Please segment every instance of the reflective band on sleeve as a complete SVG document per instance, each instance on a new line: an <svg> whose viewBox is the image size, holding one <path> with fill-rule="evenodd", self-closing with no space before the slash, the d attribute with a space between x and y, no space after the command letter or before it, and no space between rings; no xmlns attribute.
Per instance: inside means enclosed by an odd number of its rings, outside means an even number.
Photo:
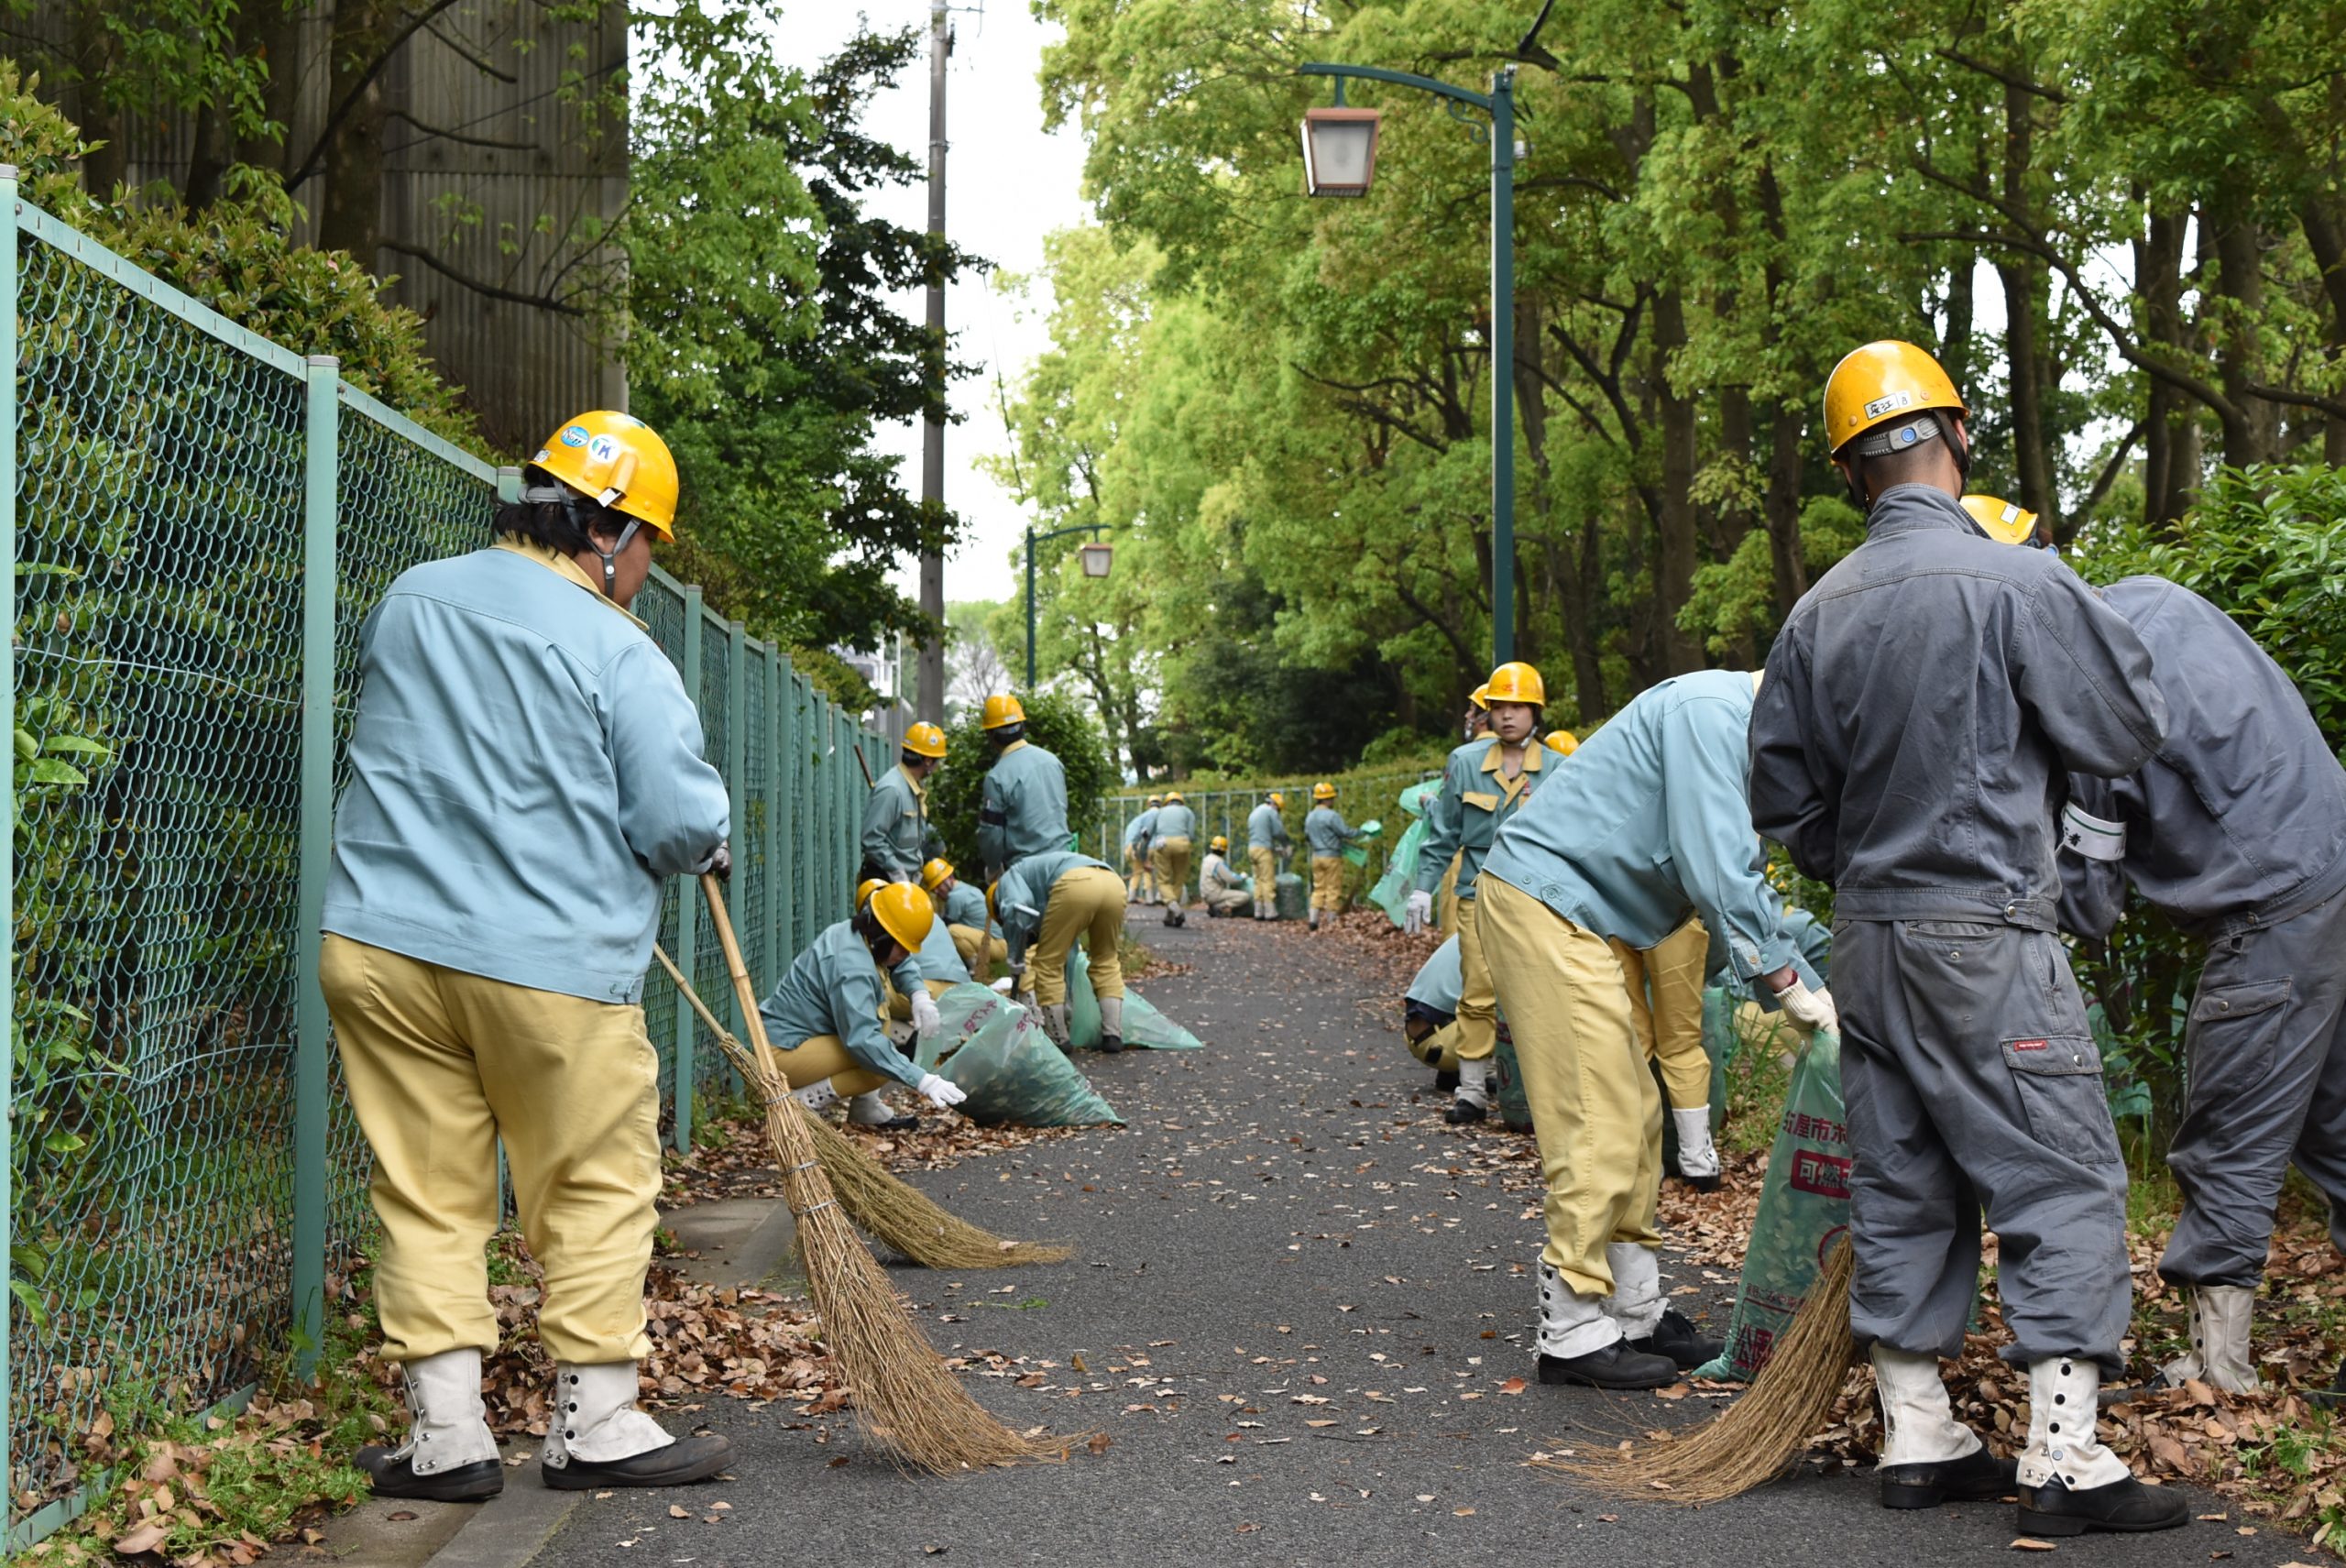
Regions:
<svg viewBox="0 0 2346 1568"><path fill-rule="evenodd" d="M2061 825L2061 850L2085 859L2104 861L2118 861L2124 858L2127 832L2122 823L2095 817L2070 803L2063 806Z"/></svg>

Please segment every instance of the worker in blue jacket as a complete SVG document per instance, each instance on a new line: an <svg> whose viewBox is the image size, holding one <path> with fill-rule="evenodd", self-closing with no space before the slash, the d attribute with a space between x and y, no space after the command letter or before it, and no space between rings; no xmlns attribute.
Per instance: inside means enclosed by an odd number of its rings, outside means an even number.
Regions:
<svg viewBox="0 0 2346 1568"><path fill-rule="evenodd" d="M1162 795L1153 795L1146 798L1144 809L1131 819L1124 828L1123 840L1126 859L1128 900L1145 905L1156 902L1155 880L1149 851L1156 815L1163 801Z"/></svg>
<svg viewBox="0 0 2346 1568"><path fill-rule="evenodd" d="M1022 857L1068 849L1071 839L1064 767L1054 754L1025 740L1026 716L1016 696L1000 693L985 698L981 723L997 755L982 782L977 839L980 855L991 876L997 879Z"/></svg>
<svg viewBox="0 0 2346 1568"><path fill-rule="evenodd" d="M729 867L728 787L705 759L701 724L673 664L627 608L650 574L652 543L672 540L678 474L665 444L629 415L597 411L561 425L524 471L521 499L499 509L493 545L402 572L366 620L359 644L359 691L325 892L320 975L353 1108L375 1157L370 1196L382 1233L374 1282L386 1359L403 1366L411 1430L400 1448L366 1447L356 1457L378 1497L475 1501L500 1491L504 1470L481 1400L481 1356L500 1342L485 1255L500 1218L499 1145L525 1234L546 1281L536 1329L560 1383L541 1474L555 1488L667 1486L714 1476L732 1457L722 1437L673 1438L636 1406L637 1362L649 1352L643 1298L661 1179L656 1056L646 1035L641 993L666 878Z"/></svg>
<svg viewBox="0 0 2346 1568"><path fill-rule="evenodd" d="M1677 676L1646 691L1579 745L1558 781L1538 792L1496 834L1475 887L1478 927L1514 1042L1545 1171L1548 1237L1540 1269L1539 1375L1542 1381L1628 1389L1663 1387L1717 1351L1683 1316L1663 1308L1655 1224L1661 1151L1661 1098L1638 1038L1623 970L1611 942L1649 951L1696 916L1721 944L1734 981L1769 998L1798 987L1828 1019L1830 1003L1785 929L1782 902L1767 882L1744 791L1744 748L1756 680L1749 673L1716 671Z"/></svg>
<svg viewBox="0 0 2346 1568"><path fill-rule="evenodd" d="M1118 945L1124 912L1122 880L1102 862L1067 850L1025 857L988 891L989 906L1005 935L1010 967L1040 1010L1047 1034L1065 1051L1069 1046L1067 963L1075 942L1082 940L1089 957L1090 979L1102 1012L1103 1052L1120 1052L1124 1047L1124 981Z"/></svg>

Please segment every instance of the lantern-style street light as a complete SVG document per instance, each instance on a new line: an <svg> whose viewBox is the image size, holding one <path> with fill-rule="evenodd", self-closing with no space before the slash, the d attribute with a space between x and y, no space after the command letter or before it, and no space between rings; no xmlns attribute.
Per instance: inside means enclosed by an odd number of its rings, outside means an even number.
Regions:
<svg viewBox="0 0 2346 1568"><path fill-rule="evenodd" d="M1308 110L1301 129L1309 196L1365 196L1373 180L1378 126L1376 112L1344 105L1346 79L1374 81L1413 88L1483 111L1491 123L1472 127L1476 138L1486 140L1491 153L1491 325L1493 585L1492 666L1513 659L1513 601L1514 420L1512 389L1514 349L1513 173L1521 152L1515 137L1515 69L1507 66L1493 73L1489 93L1478 93L1429 78L1377 68L1327 63L1300 65L1299 74L1334 77L1336 104ZM1545 6L1524 46L1534 38L1548 15Z"/></svg>
<svg viewBox="0 0 2346 1568"><path fill-rule="evenodd" d="M1025 532L1025 609L1026 632L1025 688L1031 695L1036 682L1036 543L1077 533L1091 533L1096 537L1079 548L1079 559L1084 577L1102 580L1109 576L1113 559L1113 546L1096 538L1102 525L1077 525L1039 533L1030 527Z"/></svg>

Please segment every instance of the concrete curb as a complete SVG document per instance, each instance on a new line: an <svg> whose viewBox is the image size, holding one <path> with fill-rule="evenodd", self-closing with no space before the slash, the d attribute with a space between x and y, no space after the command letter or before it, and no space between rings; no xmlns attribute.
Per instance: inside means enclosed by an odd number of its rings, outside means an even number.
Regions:
<svg viewBox="0 0 2346 1568"><path fill-rule="evenodd" d="M429 1560L427 1568L520 1568L534 1558L587 1493L577 1491L559 1491L544 1486L532 1472L535 1459L509 1475L509 1485L498 1497L482 1505L452 1540Z"/></svg>

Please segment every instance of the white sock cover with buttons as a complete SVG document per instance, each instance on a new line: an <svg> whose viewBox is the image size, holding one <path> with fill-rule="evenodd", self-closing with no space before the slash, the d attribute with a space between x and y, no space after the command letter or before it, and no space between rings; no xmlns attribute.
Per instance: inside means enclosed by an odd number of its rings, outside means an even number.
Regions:
<svg viewBox="0 0 2346 1568"><path fill-rule="evenodd" d="M2129 1478L2130 1468L2096 1438L2099 1366L2085 1357L2065 1357L2040 1361L2030 1365L2031 1416L2029 1442L2018 1464L2018 1482L2022 1486L2037 1487L2059 1482L2072 1491L2090 1489Z"/></svg>
<svg viewBox="0 0 2346 1568"><path fill-rule="evenodd" d="M409 1361L402 1368L411 1421L409 1440L393 1456L408 1459L416 1475L433 1475L499 1456L496 1442L487 1422L480 1391L482 1358L477 1349L466 1348Z"/></svg>
<svg viewBox="0 0 2346 1568"><path fill-rule="evenodd" d="M1603 1300L1604 1311L1619 1324L1623 1338L1642 1339L1653 1334L1664 1309L1656 1251L1639 1244L1611 1243L1606 1246L1606 1260L1615 1280L1614 1292Z"/></svg>
<svg viewBox="0 0 2346 1568"><path fill-rule="evenodd" d="M2190 1288L2189 1317L2190 1352L2161 1369L2168 1383L2177 1385L2198 1376L2218 1390L2233 1393L2254 1392L2262 1388L2250 1347L2251 1319L2254 1296L2253 1287L2195 1286Z"/></svg>
<svg viewBox="0 0 2346 1568"><path fill-rule="evenodd" d="M1955 1419L1936 1354L1897 1351L1877 1342L1870 1350L1886 1429L1886 1442L1879 1462L1881 1466L1946 1462L1964 1458L1982 1447L1979 1435Z"/></svg>
<svg viewBox="0 0 2346 1568"><path fill-rule="evenodd" d="M793 1097L809 1111L819 1113L837 1102L839 1097L828 1079L793 1091Z"/></svg>
<svg viewBox="0 0 2346 1568"><path fill-rule="evenodd" d="M639 1386L636 1362L589 1365L558 1364L554 1409L552 1414L542 1462L556 1469L565 1468L572 1457L597 1463L609 1463L669 1446L674 1440L652 1418L634 1407Z"/></svg>
<svg viewBox="0 0 2346 1568"><path fill-rule="evenodd" d="M1542 1261L1538 1271L1540 1315L1536 1346L1540 1354L1567 1360L1599 1351L1622 1338L1621 1327L1605 1310L1606 1298L1574 1292L1554 1267Z"/></svg>
<svg viewBox="0 0 2346 1568"><path fill-rule="evenodd" d="M1455 1094L1458 1101L1487 1110L1491 1102L1492 1059L1471 1060L1462 1058L1458 1063L1459 1082Z"/></svg>

